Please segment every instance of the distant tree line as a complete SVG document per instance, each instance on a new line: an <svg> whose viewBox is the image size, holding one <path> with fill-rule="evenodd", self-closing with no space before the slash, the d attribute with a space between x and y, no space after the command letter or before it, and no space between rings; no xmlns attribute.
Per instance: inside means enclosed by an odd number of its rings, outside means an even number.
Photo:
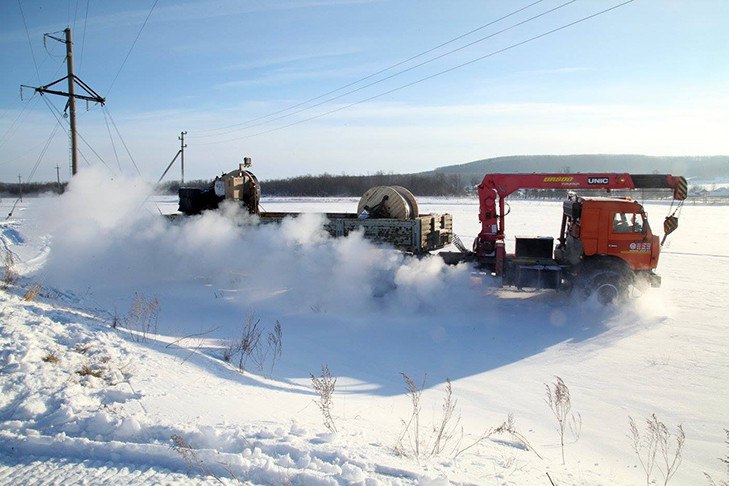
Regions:
<svg viewBox="0 0 729 486"><path fill-rule="evenodd" d="M180 181L167 181L156 185L156 193L173 194L178 194L179 188L183 186ZM184 187L208 187L212 184L212 180L204 180L200 179L189 181L184 183Z"/></svg>
<svg viewBox="0 0 729 486"><path fill-rule="evenodd" d="M267 180L261 182L262 194L266 196L299 196L322 197L343 196L358 197L362 195L370 188L376 186L403 186L416 195L425 196L458 196L468 194L470 187L462 175L437 173L425 174L387 174L379 172L373 175L364 175L356 176L323 174L317 176L309 175L293 177L285 179Z"/></svg>
<svg viewBox="0 0 729 486"><path fill-rule="evenodd" d="M23 195L30 195L46 193L64 193L67 183L65 182L61 183L60 185L56 182L22 183L24 184L12 183L8 183L0 182L0 194L4 197L19 197L21 194L21 190Z"/></svg>

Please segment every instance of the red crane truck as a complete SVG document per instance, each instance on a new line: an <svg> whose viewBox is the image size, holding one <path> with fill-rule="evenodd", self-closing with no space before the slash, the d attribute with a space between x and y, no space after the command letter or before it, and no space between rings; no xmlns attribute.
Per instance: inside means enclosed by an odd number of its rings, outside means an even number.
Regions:
<svg viewBox="0 0 729 486"><path fill-rule="evenodd" d="M592 174L487 174L478 187L480 208L479 215L481 230L474 242L473 252L449 252L440 254L447 262L472 261L481 269L500 279L503 285L525 288L578 289L588 295L594 292L601 303L610 303L626 296L630 287L660 286L660 277L655 273L662 243L652 231L642 205L628 197L581 197L571 192L564 203L560 234L556 247L552 237L516 238L515 254L507 254L505 248L506 197L520 189L563 189L571 191L577 189L629 190L634 189L671 189L675 200L682 202L687 196L687 183L683 177L657 174L642 175L599 173ZM665 219L664 228L666 235L677 228L676 211Z"/></svg>

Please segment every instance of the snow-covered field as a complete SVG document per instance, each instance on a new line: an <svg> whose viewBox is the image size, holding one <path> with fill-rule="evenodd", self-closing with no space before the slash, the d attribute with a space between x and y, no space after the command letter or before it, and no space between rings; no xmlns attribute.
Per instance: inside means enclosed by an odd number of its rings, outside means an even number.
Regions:
<svg viewBox="0 0 729 486"><path fill-rule="evenodd" d="M16 279L0 291L0 484L183 484L187 483L320 484L606 484L644 484L647 478L630 439L629 416L634 418L642 435L651 413L668 427L672 455L679 423L686 435L680 466L669 484L693 485L728 479L726 430L729 426L729 214L726 205L689 205L683 208L679 229L670 236L659 266L664 285L618 307L605 308L552 292L517 292L487 287L464 266L446 268L438 258L412 259L354 236L336 241L323 234L317 216L302 217L277 226L240 225L241 216L228 211L170 224L158 214L176 210L175 198L161 196L145 202L145 186L129 179L107 182L104 175L88 169L75 179L66 195L26 199L1 226L3 258L12 251ZM553 235L559 230L560 202L513 201L506 232L511 235ZM421 212L450 212L457 232L468 244L478 231L476 199L420 199ZM553 387L557 375L565 381L571 396L571 413L582 418L578 437L566 430L563 465L557 422L546 401L545 383ZM354 211L357 200L263 199L267 211ZM310 375L320 379L325 364L336 382L331 401L331 431L326 427ZM240 342L246 323L259 325L260 343L245 360L231 343ZM423 388L418 425L411 421L412 403L402 372ZM440 442L435 439L449 382L452 387L453 415ZM658 230L670 205L648 203L652 224ZM659 450L650 478L663 485L665 467ZM512 415L512 432L491 433ZM159 303L158 319L144 326L145 311L154 311ZM2 199L0 209L7 215L14 201Z"/></svg>

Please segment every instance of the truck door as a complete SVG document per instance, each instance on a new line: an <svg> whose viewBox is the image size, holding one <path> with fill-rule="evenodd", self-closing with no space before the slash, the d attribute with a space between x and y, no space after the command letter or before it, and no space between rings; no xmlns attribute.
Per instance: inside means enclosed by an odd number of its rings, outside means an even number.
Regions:
<svg viewBox="0 0 729 486"><path fill-rule="evenodd" d="M608 234L607 254L616 256L626 261L635 270L651 268L651 253L653 242L649 235L647 223L642 213L623 210L611 212L612 220Z"/></svg>

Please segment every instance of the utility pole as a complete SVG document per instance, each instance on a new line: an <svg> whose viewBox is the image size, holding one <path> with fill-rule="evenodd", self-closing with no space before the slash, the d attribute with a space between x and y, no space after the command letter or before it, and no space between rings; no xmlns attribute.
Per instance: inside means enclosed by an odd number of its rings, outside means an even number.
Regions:
<svg viewBox="0 0 729 486"><path fill-rule="evenodd" d="M181 185L184 185L184 150L187 146L184 142L184 137L187 133L186 131L182 131L178 139L181 143L180 148L161 176L157 182L158 185L168 172L178 157L181 157Z"/></svg>
<svg viewBox="0 0 729 486"><path fill-rule="evenodd" d="M184 137L187 133L186 131L182 131L180 137L177 138L181 141L180 156L181 154L181 184L185 185L184 184L184 150L187 146L184 142Z"/></svg>
<svg viewBox="0 0 729 486"><path fill-rule="evenodd" d="M60 195L62 191L61 190L60 173L60 169L57 163L56 168L57 175L57 179L58 191Z"/></svg>
<svg viewBox="0 0 729 486"><path fill-rule="evenodd" d="M76 174L78 170L77 136L76 125L76 105L74 75L72 37L71 29L68 26L64 31L65 36L67 68L68 94L68 104L70 119L71 155L72 176Z"/></svg>
<svg viewBox="0 0 729 486"><path fill-rule="evenodd" d="M24 202L23 201L22 195L23 197L22 188L21 175L18 175L19 185L19 190L20 202Z"/></svg>
<svg viewBox="0 0 729 486"><path fill-rule="evenodd" d="M103 105L106 99L99 95L85 83L74 74L73 61L73 53L72 34L71 30L68 26L64 31L65 37L62 39L49 34L44 34L44 37L48 37L66 45L67 76L59 79L47 85L39 87L35 87L24 85L20 87L32 88L41 95L48 93L67 97L68 101L67 106L69 113L70 136L71 148L71 163L72 175L76 175L78 171L78 155L77 140L76 117L76 107L75 100L80 99L97 103ZM49 88L67 79L68 92L49 89ZM76 94L75 91L76 86L80 87L87 94Z"/></svg>

